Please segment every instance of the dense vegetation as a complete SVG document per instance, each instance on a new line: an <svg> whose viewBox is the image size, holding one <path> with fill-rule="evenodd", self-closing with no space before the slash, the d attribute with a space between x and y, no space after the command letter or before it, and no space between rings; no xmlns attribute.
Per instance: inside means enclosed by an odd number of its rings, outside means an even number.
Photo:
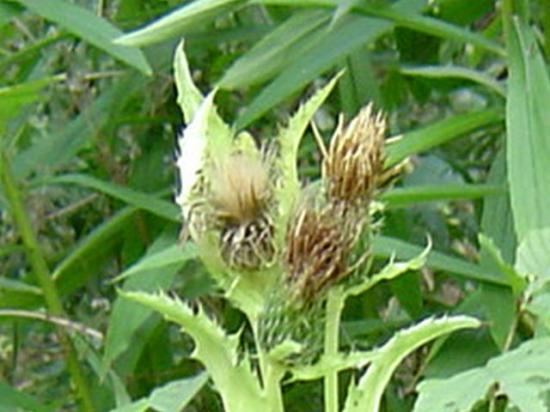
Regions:
<svg viewBox="0 0 550 412"><path fill-rule="evenodd" d="M178 411L240 410L234 405L268 405L278 411L352 411L376 404L382 411L501 411L542 412L550 410L550 150L550 0L199 0L182 2L173 0L2 0L0 10L0 411ZM262 311L245 299L257 292L268 307L281 305L275 280L249 286L224 281L209 258L208 246L182 226L182 212L174 200L180 174L175 167L176 137L197 128L230 147L229 136L245 130L275 158L283 158L282 175L296 165L301 184L317 191L325 155L320 139L328 146L342 113L346 123L370 103L386 117L386 167L400 165L400 175L363 208L376 225L358 240L369 264L357 265L352 290L343 282L331 282L319 297L319 308L337 329L325 325L324 356L305 357L299 341L282 339L272 352L258 344L256 320L262 332ZM283 206L300 191L291 180L277 195ZM274 218L274 236L292 229L292 219ZM301 141L298 150L285 156L285 143Z"/></svg>

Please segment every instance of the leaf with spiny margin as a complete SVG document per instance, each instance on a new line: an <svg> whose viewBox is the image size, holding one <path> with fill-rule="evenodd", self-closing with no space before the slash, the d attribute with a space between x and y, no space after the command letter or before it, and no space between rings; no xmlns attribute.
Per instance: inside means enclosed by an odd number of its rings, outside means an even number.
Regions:
<svg viewBox="0 0 550 412"><path fill-rule="evenodd" d="M440 336L463 328L478 328L481 324L477 319L466 316L456 316L454 317L444 317L439 319L431 318L425 320L418 324L397 333L383 346L372 351L377 355L365 373L357 383L351 382L346 401L344 412L357 412L362 411L379 412L380 402L386 387L390 380L392 375L403 359L419 347ZM433 410L441 411L441 409L434 408Z"/></svg>
<svg viewBox="0 0 550 412"><path fill-rule="evenodd" d="M302 138L305 131L317 110L323 103L331 92L342 73L340 73L334 77L323 88L318 91L305 103L294 114L289 121L287 126L279 132L277 138L280 149L280 155L278 161L282 176L280 184L276 190L276 197L279 203L280 214L276 224L277 230L277 236L282 236L285 231L288 218L295 199L299 198L300 186L297 167L298 149Z"/></svg>
<svg viewBox="0 0 550 412"><path fill-rule="evenodd" d="M204 126L204 133L208 147L208 154L216 156L228 153L232 143L233 133L231 129L216 112L216 108L213 102L217 89L213 90L204 98L192 79L184 48L184 41L178 45L174 58L174 72L175 82L178 94L177 101L182 111L186 123L192 123L199 117ZM202 114L201 107L204 107ZM206 99L210 102L205 103Z"/></svg>
<svg viewBox="0 0 550 412"><path fill-rule="evenodd" d="M357 368L363 368L372 362L377 356L376 351L358 351L345 354L341 353L335 356L328 357L323 357L316 363L312 365L308 365L298 366L291 369L292 377L290 381L304 381L320 379L324 377L331 371L342 371L346 369Z"/></svg>
<svg viewBox="0 0 550 412"><path fill-rule="evenodd" d="M424 250L417 256L409 260L401 262L394 262L392 255L389 263L379 272L373 276L365 279L362 283L346 289L344 293L345 293L346 298L352 296L356 296L365 292L373 287L381 281L393 279L411 270L417 270L424 266L431 248L431 240Z"/></svg>
<svg viewBox="0 0 550 412"><path fill-rule="evenodd" d="M171 298L164 294L150 294L138 292L119 292L122 296L142 304L159 312L168 320L176 323L181 326L183 331L191 336L196 344L192 356L204 364L222 398L226 412L263 410L265 406L265 400L257 378L253 373L247 356L239 357L238 349L239 341L239 333L232 335L227 335L220 327L207 317L201 308L195 312L187 305L177 298Z"/></svg>
<svg viewBox="0 0 550 412"><path fill-rule="evenodd" d="M182 111L186 122L190 122L195 115L204 97L198 88L193 82L185 52L185 43L183 39L176 48L173 65L174 77L178 93L177 98L177 102Z"/></svg>
<svg viewBox="0 0 550 412"><path fill-rule="evenodd" d="M500 392L507 396L510 404L518 408L522 412L547 412L550 404L550 338L546 337L525 342L517 348L492 359L483 367L471 369L448 378L442 379L429 379L422 382L418 385L419 396L415 405L414 412L469 412L481 400L485 397L492 387L497 384Z"/></svg>

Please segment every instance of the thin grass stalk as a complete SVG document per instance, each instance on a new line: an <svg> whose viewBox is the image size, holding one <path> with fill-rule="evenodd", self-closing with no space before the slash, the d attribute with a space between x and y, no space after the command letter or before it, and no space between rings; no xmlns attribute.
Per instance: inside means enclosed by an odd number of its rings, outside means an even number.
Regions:
<svg viewBox="0 0 550 412"><path fill-rule="evenodd" d="M48 313L58 317L64 317L62 303L34 231L30 219L25 210L21 194L17 186L6 154L3 151L0 155L0 181L16 228L19 232L30 264L43 293ZM68 370L71 376L84 411L89 412L95 411L87 383L76 353L69 336L63 328L58 326L56 331L65 353Z"/></svg>

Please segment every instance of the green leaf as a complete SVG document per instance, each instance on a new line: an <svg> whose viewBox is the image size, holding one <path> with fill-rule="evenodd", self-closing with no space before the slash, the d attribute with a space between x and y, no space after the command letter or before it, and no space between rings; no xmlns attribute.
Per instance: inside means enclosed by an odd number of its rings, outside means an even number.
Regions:
<svg viewBox="0 0 550 412"><path fill-rule="evenodd" d="M332 371L342 371L346 369L357 368L363 368L374 360L379 355L374 351L358 351L345 354L339 354L330 358L322 357L319 361L312 365L301 365L291 369L292 377L290 382L297 381L301 381L316 380L322 378Z"/></svg>
<svg viewBox="0 0 550 412"><path fill-rule="evenodd" d="M10 19L20 14L21 10L20 11L20 7L15 4L4 2L5 3L0 3L0 27L7 23Z"/></svg>
<svg viewBox="0 0 550 412"><path fill-rule="evenodd" d="M141 330L154 312L151 309L119 297L114 303L106 335L103 361L104 371L131 346L134 339L138 336L145 342L145 336L154 329L154 324L149 324L146 331ZM125 280L123 287L123 291L135 291L152 292L168 290L172 284L177 273L187 260L175 262L168 266L156 267L146 271L142 270ZM175 240L173 235L168 232L160 236L148 249L145 260L173 246ZM159 319L152 323L158 324Z"/></svg>
<svg viewBox="0 0 550 412"><path fill-rule="evenodd" d="M38 295L42 295L41 289L35 286L16 280L3 277L0 277L0 293L3 293L3 291L11 291L24 292L33 294Z"/></svg>
<svg viewBox="0 0 550 412"><path fill-rule="evenodd" d="M116 45L111 42L121 35L121 31L104 19L84 8L63 0L42 0L38 1L28 0L17 0L28 8L46 19L53 21L84 40L103 50L112 56L122 61L147 75L152 75L152 70L142 52L138 49L120 45Z"/></svg>
<svg viewBox="0 0 550 412"><path fill-rule="evenodd" d="M187 261L196 257L196 248L194 244L186 243L184 247L178 244L175 244L159 251L153 254L147 255L135 264L114 278L111 282L118 282L143 271L160 270L166 267L176 264L181 266Z"/></svg>
<svg viewBox="0 0 550 412"><path fill-rule="evenodd" d="M121 186L110 182L104 181L88 175L78 174L67 174L58 176L42 178L32 183L42 185L68 184L72 184L90 188L120 200L132 206L134 206L170 221L179 222L180 218L180 213L179 209L174 203L160 199L153 194L140 192L127 187Z"/></svg>
<svg viewBox="0 0 550 412"><path fill-rule="evenodd" d="M124 35L115 40L117 44L136 46L142 46L159 42L184 33L188 28L199 24L203 25L207 21L224 12L240 6L244 0L197 0L183 6L164 16L143 28Z"/></svg>
<svg viewBox="0 0 550 412"><path fill-rule="evenodd" d="M272 77L290 64L295 58L311 48L323 34L318 31L330 18L330 13L324 10L309 10L295 13L260 41L256 43L254 47L244 54L227 69L219 83L220 88L233 90L250 86L261 82Z"/></svg>
<svg viewBox="0 0 550 412"><path fill-rule="evenodd" d="M517 296L513 293L511 288L487 283L482 283L479 288L480 295L478 308L482 309L488 324L490 333L493 340L498 347L500 351L504 351L509 344L510 335L513 331L516 325L517 313ZM457 312L461 312L459 308Z"/></svg>
<svg viewBox="0 0 550 412"><path fill-rule="evenodd" d="M510 264L514 264L516 249L516 239L513 218L511 209L509 187L507 179L506 164L506 155L503 147L498 153L491 167L487 183L491 185L503 185L507 188L504 193L488 196L483 203L483 212L481 220L481 225L482 233L493 240L495 245L500 251L504 260ZM484 264L485 258L482 251L480 258L480 264Z"/></svg>
<svg viewBox="0 0 550 412"><path fill-rule="evenodd" d="M379 272L373 276L368 278L361 284L346 289L344 293L345 297L352 296L356 296L363 293L382 281L394 279L407 272L413 270L417 270L425 265L427 256L429 255L431 248L431 242L425 249L420 251L418 255L410 258L409 260L401 262L394 262L394 256L392 253L390 262Z"/></svg>
<svg viewBox="0 0 550 412"><path fill-rule="evenodd" d="M19 113L22 107L37 100L41 91L47 86L56 82L62 81L66 78L63 74L58 76L46 77L41 79L18 84L13 86L5 87L0 87L0 106L2 109L0 112L0 134L2 134L4 130L7 121Z"/></svg>
<svg viewBox="0 0 550 412"><path fill-rule="evenodd" d="M550 80L547 68L533 32L526 24L514 19L507 39L509 58L509 67L508 96L506 109L507 145L507 162L512 208L518 242L521 242L530 231L550 226L550 191L548 185L550 150L548 135L550 128L550 117L547 110L550 99Z"/></svg>
<svg viewBox="0 0 550 412"><path fill-rule="evenodd" d="M327 98L341 75L337 75L296 111L285 128L280 131L277 137L280 149L278 161L282 176L279 184L276 190L276 197L279 203L280 218L277 224L277 236L282 236L279 240L282 243L282 237L285 232L288 218L295 201L299 198L300 184L297 165L298 159L298 149L302 138L305 131L317 110Z"/></svg>
<svg viewBox="0 0 550 412"><path fill-rule="evenodd" d="M377 356L357 383L351 383L343 412L357 412L361 411L378 412L380 407L380 402L386 387L392 375L403 359L419 347L440 336L458 330L468 328L476 328L480 326L480 322L474 318L463 316L447 317L439 319L428 319L414 326L396 334L383 346L376 350ZM432 411L442 411L435 407Z"/></svg>
<svg viewBox="0 0 550 412"><path fill-rule="evenodd" d="M422 152L483 127L489 126L502 120L502 114L496 110L482 110L466 114L453 116L431 124L425 127L405 133L400 139L387 146L387 156L386 165L389 166L396 164L410 155Z"/></svg>
<svg viewBox="0 0 550 412"><path fill-rule="evenodd" d="M4 383L0 382L0 412L21 411L46 412L55 411L54 407L46 406L43 401L38 400L31 396L16 390Z"/></svg>
<svg viewBox="0 0 550 412"><path fill-rule="evenodd" d="M478 34L438 19L419 15L414 11L400 10L396 7L389 7L379 4L372 5L365 2L356 2L352 6L352 10L371 16L390 20L397 25L435 36L462 42L469 42L479 47L493 52L501 56L505 56L506 54L502 47L497 43ZM266 5L282 5L306 7L328 7L333 8L341 6L340 0L253 0L253 3L258 3ZM339 13L337 8L335 13Z"/></svg>
<svg viewBox="0 0 550 412"><path fill-rule="evenodd" d="M508 285L508 280L498 272L488 270L479 266L459 258L449 256L441 252L431 251L427 258L427 265L436 269L444 271L468 279L502 285ZM410 259L418 255L422 252L422 248L399 239L383 236L378 236L374 239L373 246L373 252L375 256L386 258L391 256L395 256L400 259Z"/></svg>
<svg viewBox="0 0 550 412"><path fill-rule="evenodd" d="M183 409L206 383L208 379L208 375L203 372L193 377L174 381L167 384L160 388L155 389L149 397L149 401L150 407L160 412L170 412L183 410Z"/></svg>
<svg viewBox="0 0 550 412"><path fill-rule="evenodd" d="M208 155L216 158L230 152L233 136L233 132L216 112L214 101L217 89L213 90L204 98L192 80L184 48L185 43L181 42L176 51L174 59L174 73L178 97L177 101L188 124L184 131L183 135L179 137L179 145L180 155L178 159L180 174L185 172L182 170L201 156L196 152L198 144L194 144L189 148L185 147L186 143L186 135L197 142L206 141ZM182 175L181 184L184 185L185 179Z"/></svg>
<svg viewBox="0 0 550 412"><path fill-rule="evenodd" d="M506 90L497 80L482 72L472 69L456 66L423 66L417 67L408 66L400 68L400 73L411 76L416 76L430 78L456 78L465 79L485 86L503 97L506 97Z"/></svg>
<svg viewBox="0 0 550 412"><path fill-rule="evenodd" d="M190 335L196 343L193 357L202 362L205 366L222 398L226 412L231 412L264 410L265 402L257 379L251 370L251 366L247 357L240 358L238 348L239 334L227 336L222 329L206 316L203 310L194 311L178 299L172 299L163 294L154 295L138 292L123 292L122 296L144 305L161 313L166 319L182 326L184 332Z"/></svg>
<svg viewBox="0 0 550 412"><path fill-rule="evenodd" d="M89 234L82 239L76 246L58 265L54 270L52 276L61 295L65 295L70 294L89 281L90 277L97 276L97 264L101 265L106 256L112 254L116 247L122 241L122 234L125 229L133 224L132 222L138 209L128 207L119 211L102 224L98 226Z"/></svg>
<svg viewBox="0 0 550 412"><path fill-rule="evenodd" d="M516 247L515 235L508 191L504 193L490 196L484 199L481 226L482 232L492 244L500 257L500 261L506 262L507 266L513 264ZM479 289L481 306L482 306L489 325L491 335L494 341L501 351L505 349L511 329L515 327L517 307L516 296L512 292L511 288L483 283ZM492 165L487 182L491 184L507 184L504 147L497 155ZM501 271L499 260L495 260L495 254L487 250L481 244L480 257L480 265L491 271Z"/></svg>
<svg viewBox="0 0 550 412"><path fill-rule="evenodd" d="M494 246L493 242L482 234L479 234L479 241L480 245L485 252L487 256L491 258L495 265L507 280L515 296L519 297L523 292L527 286L527 282L524 276L519 273L510 265L503 260L499 250Z"/></svg>
<svg viewBox="0 0 550 412"><path fill-rule="evenodd" d="M81 358L86 360L90 367L99 379L108 385L111 392L114 396L117 405L125 405L130 403L131 401L123 381L115 370L111 369L107 372L106 379L103 375L103 371L101 358L96 347L88 340L77 334L72 334L71 339Z"/></svg>
<svg viewBox="0 0 550 412"><path fill-rule="evenodd" d="M511 404L515 406L522 412L544 412L548 410L548 396L550 390L550 337L527 341L516 349L491 359L485 367L475 368L446 379L430 379L423 382L418 386L419 396L413 412L469 412L479 400L483 399L492 387L498 385L499 392L507 396Z"/></svg>
<svg viewBox="0 0 550 412"><path fill-rule="evenodd" d="M125 405L111 410L111 412L145 412L149 410L150 406L149 401L146 397L145 399L141 399L130 404Z"/></svg>
<svg viewBox="0 0 550 412"><path fill-rule="evenodd" d="M195 116L204 98L204 97L193 81L189 66L185 52L185 42L182 40L176 49L173 64L174 78L177 91L177 102L181 109L186 123L190 123Z"/></svg>
<svg viewBox="0 0 550 412"><path fill-rule="evenodd" d="M491 195L506 193L506 187L494 185L474 184L465 185L463 184L449 184L447 185L424 185L412 187L405 187L393 188L381 194L380 200L384 201L390 208L401 207L406 207L415 204L427 202L448 201L463 199L474 199Z"/></svg>
<svg viewBox="0 0 550 412"><path fill-rule="evenodd" d="M349 54L391 30L392 26L389 22L353 14L343 17L341 22L333 30L325 31L315 47L308 51L295 57L292 63L282 72L266 87L261 92L237 119L236 125L238 129L243 128L258 118L270 109L309 83L320 74L339 64ZM415 11L420 10L422 1L401 0L394 6L398 11L410 10Z"/></svg>
<svg viewBox="0 0 550 412"><path fill-rule="evenodd" d="M550 228L544 228L542 229L529 231L519 245L516 258L516 268L522 273L535 275L539 279L546 281L550 280Z"/></svg>
<svg viewBox="0 0 550 412"><path fill-rule="evenodd" d="M81 113L53 135L48 135L34 143L27 149L17 154L13 162L14 173L19 177L24 177L39 167L58 166L73 160L75 155L94 137L98 135L101 131L135 94L139 90L143 88L144 77L134 75L119 80L96 98L90 106L81 109Z"/></svg>
<svg viewBox="0 0 550 412"><path fill-rule="evenodd" d="M153 390L149 397L138 400L130 404L111 410L111 412L132 412L145 411L151 409L160 412L165 412L182 411L185 407L205 384L208 379L208 375L204 372L192 377L183 379L175 380Z"/></svg>

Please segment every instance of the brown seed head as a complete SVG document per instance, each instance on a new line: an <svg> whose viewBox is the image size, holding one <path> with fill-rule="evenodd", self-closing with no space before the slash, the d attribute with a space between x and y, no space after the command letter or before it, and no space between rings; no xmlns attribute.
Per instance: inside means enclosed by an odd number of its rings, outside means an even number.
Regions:
<svg viewBox="0 0 550 412"><path fill-rule="evenodd" d="M370 200L376 187L379 176L383 173L384 161L383 147L386 122L381 113L375 113L372 104L368 104L345 128L341 120L333 135L327 155L324 159L322 166L322 174L326 185L327 195L330 200L337 202L343 201L352 204Z"/></svg>
<svg viewBox="0 0 550 412"><path fill-rule="evenodd" d="M300 209L291 223L288 232L284 260L287 271L287 286L291 289L291 293L302 302L310 302L331 284L341 279L347 272L347 258L356 239L353 232L347 227L342 208L329 205L320 210L305 206Z"/></svg>

